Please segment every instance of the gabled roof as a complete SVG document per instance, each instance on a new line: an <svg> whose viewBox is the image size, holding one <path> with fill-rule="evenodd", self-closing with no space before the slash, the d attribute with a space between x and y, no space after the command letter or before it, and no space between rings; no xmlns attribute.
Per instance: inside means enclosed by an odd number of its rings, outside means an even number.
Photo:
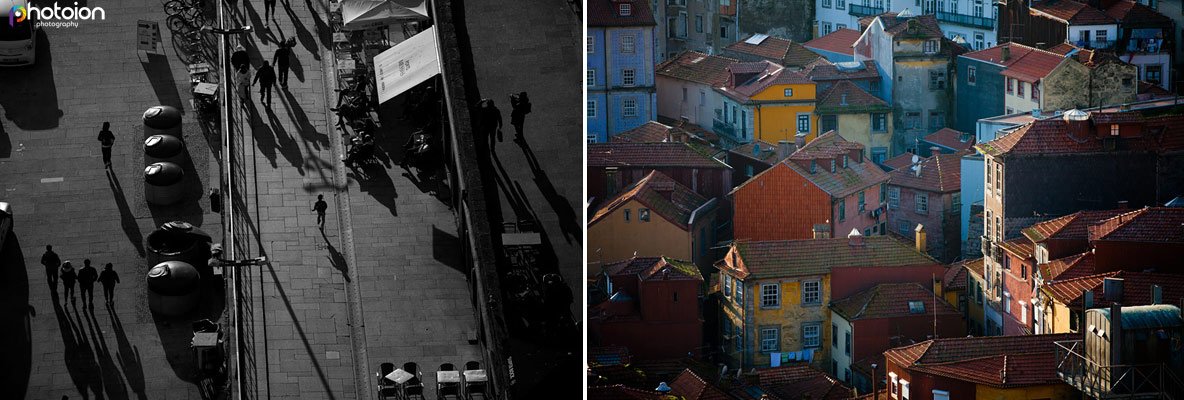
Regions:
<svg viewBox="0 0 1184 400"><path fill-rule="evenodd" d="M1038 266L1042 279L1046 282L1051 282L1072 279L1096 274L1096 267L1094 255L1091 251L1079 254L1065 257L1047 262Z"/></svg>
<svg viewBox="0 0 1184 400"><path fill-rule="evenodd" d="M735 398L743 400L758 400L762 395L768 395L771 400L781 400L800 399L804 398L826 400L849 399L852 394L852 390L824 372L803 363L777 367L756 369L758 383L754 385L746 385L734 389L730 392Z"/></svg>
<svg viewBox="0 0 1184 400"><path fill-rule="evenodd" d="M659 64L655 69L655 74L667 77L710 85L714 87L723 85L726 81L728 76L727 66L738 61L734 59L692 51L686 51Z"/></svg>
<svg viewBox="0 0 1184 400"><path fill-rule="evenodd" d="M829 273L833 268L856 267L892 267L940 264L936 260L918 251L911 245L889 236L863 236L863 245L852 245L848 238L812 239L772 241L754 241L738 240L733 243L742 259L743 268L727 264L727 259L718 266L741 278L753 277L759 278L821 275Z"/></svg>
<svg viewBox="0 0 1184 400"><path fill-rule="evenodd" d="M994 140L976 145L977 149L984 154L994 156L1010 154L1063 154L1099 152L1104 151L1103 140L1097 138L1091 126L1089 133L1072 135L1068 123L1061 118L1050 118L1034 121ZM1143 124L1143 134L1139 137L1120 139L1117 150L1126 151L1172 151L1184 148L1184 116L1172 115L1144 119Z"/></svg>
<svg viewBox="0 0 1184 400"><path fill-rule="evenodd" d="M1093 7L1083 3L1071 0L1044 0L1046 1L1033 2L1030 9L1038 15L1042 15L1072 25L1093 25L1114 24L1118 22L1112 17Z"/></svg>
<svg viewBox="0 0 1184 400"><path fill-rule="evenodd" d="M1022 259L1032 258L1034 255L1034 244L1025 238L1019 238L1007 241L998 244L1005 251Z"/></svg>
<svg viewBox="0 0 1184 400"><path fill-rule="evenodd" d="M1039 243L1049 239L1070 240L1088 240L1088 227L1115 216L1121 214L1124 210L1086 210L1045 221L1039 222L1021 230L1022 234L1034 243Z"/></svg>
<svg viewBox="0 0 1184 400"><path fill-rule="evenodd" d="M1064 56L1065 55L1074 50L1079 50L1082 49L1070 43L1065 42L1059 43L1046 49L1047 51Z"/></svg>
<svg viewBox="0 0 1184 400"><path fill-rule="evenodd" d="M698 268L691 262L664 257L634 257L627 260L606 264L604 268L610 276L635 275L642 281L655 280L704 280Z"/></svg>
<svg viewBox="0 0 1184 400"><path fill-rule="evenodd" d="M906 152L894 157L888 159L883 162L883 165L890 168L894 170L899 169L905 168L911 166L913 162L911 158L915 156L915 154Z"/></svg>
<svg viewBox="0 0 1184 400"><path fill-rule="evenodd" d="M1122 296L1116 302L1125 306L1146 305L1151 303L1151 285L1160 285L1162 289L1162 300L1168 304L1177 304L1180 299L1184 297L1184 275L1171 273L1122 271L1116 271L1049 283L1044 285L1043 290L1056 301L1078 310L1082 308L1083 292L1088 290L1093 292L1094 304L1092 308L1110 307L1112 301L1106 299L1104 291L1104 279L1110 277L1122 279Z"/></svg>
<svg viewBox="0 0 1184 400"><path fill-rule="evenodd" d="M821 135L797 151L786 160L779 164L790 168L833 197L840 198L888 180L888 174L866 158L862 163L850 158L846 169L837 164L833 174L829 168L829 161L853 150L863 150L862 144L847 141L833 130ZM798 164L795 160L814 160L819 163L814 173ZM756 180L752 178L741 187Z"/></svg>
<svg viewBox="0 0 1184 400"><path fill-rule="evenodd" d="M960 56L966 58L1006 67L1013 64L1035 49L1035 48L1018 43L1011 42L1004 43L985 49L967 53ZM1009 49L1009 56L1007 60L1003 60L1002 54L1005 47Z"/></svg>
<svg viewBox="0 0 1184 400"><path fill-rule="evenodd" d="M645 205L651 213L666 220L684 230L690 229L691 218L695 210L711 201L680 184L661 172L654 170L645 177L608 202L590 218L588 226L594 225L609 215L618 208L632 201ZM655 220L656 216L651 216L651 220Z"/></svg>
<svg viewBox="0 0 1184 400"><path fill-rule="evenodd" d="M842 113L867 113L873 111L890 111L891 107L885 101L870 94L848 80L840 80L818 96L815 112L819 114Z"/></svg>
<svg viewBox="0 0 1184 400"><path fill-rule="evenodd" d="M860 36L861 32L857 30L842 28L834 31L829 34L813 39L803 44L806 48L831 52L848 55L853 55L854 51L853 46Z"/></svg>
<svg viewBox="0 0 1184 400"><path fill-rule="evenodd" d="M855 62L839 63L844 65L825 63L820 63L807 67L803 71L811 80L819 82L841 80L864 80L879 79L880 76L874 60L866 60L861 63ZM860 65L860 67L850 67L850 65Z"/></svg>
<svg viewBox="0 0 1184 400"><path fill-rule="evenodd" d="M921 160L914 166L896 169L890 172L888 183L890 185L906 187L936 193L944 193L960 191L960 175L961 155L940 153Z"/></svg>
<svg viewBox="0 0 1184 400"><path fill-rule="evenodd" d="M587 26L592 27L648 26L655 26L656 24L648 2L637 0L590 0L586 2L587 14ZM631 11L629 16L621 16L618 7L622 4L629 4Z"/></svg>
<svg viewBox="0 0 1184 400"><path fill-rule="evenodd" d="M671 389L671 394L679 396L686 400L730 400L728 396L720 389L708 383L696 374L689 367L680 373L674 380L669 383Z"/></svg>
<svg viewBox="0 0 1184 400"><path fill-rule="evenodd" d="M755 160L764 162L770 165L778 161L777 156L778 145L766 142L757 139L740 145L727 150L731 153L749 158ZM792 147L797 145L790 144Z"/></svg>
<svg viewBox="0 0 1184 400"><path fill-rule="evenodd" d="M1058 54L1038 49L1033 49L1009 64L1001 73L1001 75L1013 78L1027 82L1037 82L1045 77L1050 73L1063 61L1064 57Z"/></svg>
<svg viewBox="0 0 1184 400"><path fill-rule="evenodd" d="M975 143L974 135L968 134L949 128L943 128L922 138L926 142L932 144L957 152L961 152L972 148ZM963 137L968 140L962 141Z"/></svg>
<svg viewBox="0 0 1184 400"><path fill-rule="evenodd" d="M1157 11L1147 6L1131 0L1119 0L1103 11L1106 15L1124 24L1136 24L1141 26L1148 24L1167 24L1172 22L1172 19Z"/></svg>
<svg viewBox="0 0 1184 400"><path fill-rule="evenodd" d="M749 41L757 41L752 37L756 35L750 35L744 39L731 44L724 48L724 52L736 52L735 56L747 55L756 59L762 59L771 61L787 67L801 67L814 61L822 56L793 41L773 36L762 35L766 37L757 44L750 44Z"/></svg>
<svg viewBox="0 0 1184 400"><path fill-rule="evenodd" d="M609 138L610 142L615 143L652 143L673 142L677 140L672 140L672 134L690 134L684 130L663 124L656 121L649 121L635 128L620 133Z"/></svg>
<svg viewBox="0 0 1184 400"><path fill-rule="evenodd" d="M724 163L696 150L691 146L685 143L609 143L588 143L587 167L651 168L672 167L699 168L731 168Z"/></svg>
<svg viewBox="0 0 1184 400"><path fill-rule="evenodd" d="M1055 363L1055 342L1080 338L1079 334L1063 334L996 336L936 339L885 351L887 361L911 371L930 374L967 382L1003 388L1059 384L1063 382L1057 377L1055 368L1050 367Z"/></svg>
<svg viewBox="0 0 1184 400"><path fill-rule="evenodd" d="M930 14L908 17L900 17L899 14L890 13L886 13L878 16L883 24L885 33L894 36L902 34L906 34L911 37L920 38L943 39L944 37L942 30L934 14ZM915 34L908 33L910 25L914 25L916 28Z"/></svg>
<svg viewBox="0 0 1184 400"><path fill-rule="evenodd" d="M1095 225L1089 227L1089 241L1105 240L1110 241L1177 243L1184 242L1184 208L1164 207L1147 207L1142 209L1118 215L1100 222Z"/></svg>
<svg viewBox="0 0 1184 400"><path fill-rule="evenodd" d="M793 71L769 61L762 61L750 63L733 63L729 68L733 78L724 86L715 88L716 90L733 99L743 102L751 101L751 98L773 85L792 84L814 84L805 75L799 72ZM751 74L755 72L755 76L742 82L734 81L738 74Z"/></svg>
<svg viewBox="0 0 1184 400"><path fill-rule="evenodd" d="M961 261L953 264L948 267L942 279L942 291L959 290L965 290L967 282L967 266L971 264L977 263L980 269L982 262L982 258Z"/></svg>
<svg viewBox="0 0 1184 400"><path fill-rule="evenodd" d="M865 319L895 318L922 315L934 316L936 310L936 315L962 315L958 310L944 301L936 299L934 292L917 283L887 283L874 286L867 290L852 295L843 299L832 301L831 309L849 321ZM920 312L914 313L911 309L909 302L920 302L924 305Z"/></svg>
<svg viewBox="0 0 1184 400"><path fill-rule="evenodd" d="M978 279L982 279L984 275L984 271L985 267L983 258L977 258L979 259L969 260L964 262L963 266L967 271L967 273L975 275Z"/></svg>

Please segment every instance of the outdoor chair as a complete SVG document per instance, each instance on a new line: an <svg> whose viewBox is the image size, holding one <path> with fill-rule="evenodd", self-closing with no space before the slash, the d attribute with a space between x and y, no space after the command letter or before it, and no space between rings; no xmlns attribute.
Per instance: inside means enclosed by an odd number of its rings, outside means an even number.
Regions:
<svg viewBox="0 0 1184 400"><path fill-rule="evenodd" d="M380 371L376 374L378 378L379 399L398 398L399 396L398 387L396 383L386 378L386 376L394 371L395 367L393 363L380 363Z"/></svg>
<svg viewBox="0 0 1184 400"><path fill-rule="evenodd" d="M424 386L422 382L422 374L419 370L417 364L413 362L408 362L403 364L403 370L411 374L413 377L403 384L403 388L404 398L408 399L417 398L423 399L424 397L423 392Z"/></svg>

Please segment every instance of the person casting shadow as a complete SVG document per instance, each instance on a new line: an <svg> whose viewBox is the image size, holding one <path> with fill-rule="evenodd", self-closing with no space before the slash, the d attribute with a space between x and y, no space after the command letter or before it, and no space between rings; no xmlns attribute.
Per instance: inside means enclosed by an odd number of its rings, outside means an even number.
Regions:
<svg viewBox="0 0 1184 400"><path fill-rule="evenodd" d="M70 261L65 261L60 268L59 275L65 289L63 294L63 298L69 298L72 304L76 301L74 297L74 286L77 279L77 272L74 270Z"/></svg>
<svg viewBox="0 0 1184 400"><path fill-rule="evenodd" d="M104 269L99 275L98 280L103 286L105 302L108 306L113 305L115 285L119 282L118 274L113 270L113 263L107 263L104 268Z"/></svg>
<svg viewBox="0 0 1184 400"><path fill-rule="evenodd" d="M84 259L84 265L78 272L78 281L81 291L81 297L85 306L93 311L93 287L98 277L97 270L91 266L91 259Z"/></svg>
<svg viewBox="0 0 1184 400"><path fill-rule="evenodd" d="M57 297L58 269L61 265L61 258L52 249L52 245L46 245L46 252L42 255L41 264L45 267L45 271L48 283L55 297Z"/></svg>

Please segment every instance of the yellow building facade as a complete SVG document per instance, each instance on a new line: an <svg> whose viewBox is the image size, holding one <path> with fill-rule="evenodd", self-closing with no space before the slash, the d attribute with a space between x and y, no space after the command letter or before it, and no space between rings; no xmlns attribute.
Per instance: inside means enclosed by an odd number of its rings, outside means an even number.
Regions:
<svg viewBox="0 0 1184 400"><path fill-rule="evenodd" d="M1013 388L998 388L985 385L976 385L976 400L1068 400L1080 398L1080 394L1070 386L1062 383L1039 386L1029 386Z"/></svg>
<svg viewBox="0 0 1184 400"><path fill-rule="evenodd" d="M722 106L713 125L715 132L727 140L738 144L759 140L771 143L776 143L783 140L793 142L797 134L804 133L808 142L819 134L818 118L814 113L818 93L816 84L801 73L789 70L784 67L766 61L761 63L739 63L749 70L732 71L730 81L724 86L715 89L721 95Z"/></svg>
<svg viewBox="0 0 1184 400"><path fill-rule="evenodd" d="M783 140L792 142L800 131L799 119L803 116L809 121L805 130L807 142L811 141L818 135L818 117L814 115L816 92L816 85L812 84L772 85L752 98L754 104L750 105L754 130L754 138L771 143L776 143ZM785 97L786 90L790 90L793 96Z"/></svg>
<svg viewBox="0 0 1184 400"><path fill-rule="evenodd" d="M635 200L626 203L588 226L589 253L601 258L606 262L628 259L634 256L645 257L663 256L684 260L692 260L692 238L690 232L662 218L651 218L647 221L639 220L638 215L649 208L645 205ZM593 263L598 260L588 260Z"/></svg>

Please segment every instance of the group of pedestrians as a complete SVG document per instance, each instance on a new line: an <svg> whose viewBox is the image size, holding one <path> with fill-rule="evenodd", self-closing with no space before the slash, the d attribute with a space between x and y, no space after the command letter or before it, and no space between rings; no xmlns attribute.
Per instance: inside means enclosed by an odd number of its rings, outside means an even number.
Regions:
<svg viewBox="0 0 1184 400"><path fill-rule="evenodd" d="M291 61L294 56L292 49L296 43L295 38L290 38L280 42L270 62L265 60L255 71L253 77L250 68L250 57L243 45L238 45L231 57L231 65L235 72L235 80L240 98L245 107L250 98L250 90L252 86L259 85L260 103L271 108L272 100L272 92L277 82L282 88L287 89L288 74L291 67Z"/></svg>
<svg viewBox="0 0 1184 400"><path fill-rule="evenodd" d="M71 302L76 302L74 289L76 282L80 290L84 307L94 308L93 299L94 283L99 282L103 285L105 302L108 306L113 305L115 285L120 282L118 274L114 271L112 263L107 263L101 273L91 266L91 259L84 259L82 268L75 270L70 260L62 261L59 255L53 251L52 245L46 245L46 251L42 257L41 262L45 269L48 283L56 296L59 278L65 289L64 296L68 297Z"/></svg>
<svg viewBox="0 0 1184 400"><path fill-rule="evenodd" d="M478 112L474 127L478 134L488 135L489 149L493 151L497 143L503 141L502 128L503 121L500 110L496 106L494 100L486 98L481 100L478 105ZM525 116L531 112L531 104L526 91L510 95L510 103L512 108L511 117L511 124L515 129L515 136L514 140L519 142L524 140L523 131Z"/></svg>

